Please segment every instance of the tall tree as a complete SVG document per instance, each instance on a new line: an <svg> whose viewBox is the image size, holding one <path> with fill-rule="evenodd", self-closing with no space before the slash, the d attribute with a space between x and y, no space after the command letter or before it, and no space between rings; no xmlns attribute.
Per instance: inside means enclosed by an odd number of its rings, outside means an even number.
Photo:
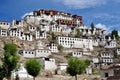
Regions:
<svg viewBox="0 0 120 80"><path fill-rule="evenodd" d="M27 70L28 73L33 76L33 80L35 80L35 78L39 73L41 69L41 65L40 62L39 62L35 59L31 59L27 61L26 60L25 66Z"/></svg>
<svg viewBox="0 0 120 80"><path fill-rule="evenodd" d="M59 51L61 51L65 48L61 45L59 45L57 46Z"/></svg>
<svg viewBox="0 0 120 80"><path fill-rule="evenodd" d="M75 37L78 38L82 35L81 34L80 31L77 27Z"/></svg>
<svg viewBox="0 0 120 80"><path fill-rule="evenodd" d="M14 44L9 43L5 43L4 50L5 51L3 57L1 59L2 63L0 71L1 69L2 73L1 75L9 80L11 80L11 75L13 70L16 69L19 59L19 56L17 54L17 46Z"/></svg>
<svg viewBox="0 0 120 80"><path fill-rule="evenodd" d="M3 80L4 76L4 71L1 65L0 68L0 80Z"/></svg>
<svg viewBox="0 0 120 80"><path fill-rule="evenodd" d="M71 76L75 76L75 80L77 80L77 74L81 74L85 71L86 65L84 61L82 60L77 59L79 58L72 58L68 61L67 74L68 72Z"/></svg>
<svg viewBox="0 0 120 80"><path fill-rule="evenodd" d="M114 35L117 40L119 36L118 34L118 31L117 30L113 30L111 34L112 34L113 37Z"/></svg>
<svg viewBox="0 0 120 80"><path fill-rule="evenodd" d="M94 28L95 27L93 21L90 26L91 26L91 31L93 34Z"/></svg>
<svg viewBox="0 0 120 80"><path fill-rule="evenodd" d="M52 39L51 43L55 43L56 38L54 32L52 32L51 35Z"/></svg>

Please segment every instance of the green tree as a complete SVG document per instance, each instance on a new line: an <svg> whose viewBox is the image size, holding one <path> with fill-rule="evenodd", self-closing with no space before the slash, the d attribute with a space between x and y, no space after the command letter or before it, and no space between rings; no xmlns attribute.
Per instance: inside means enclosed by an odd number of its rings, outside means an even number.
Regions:
<svg viewBox="0 0 120 80"><path fill-rule="evenodd" d="M89 66L91 62L90 60L85 60L86 67L87 66Z"/></svg>
<svg viewBox="0 0 120 80"><path fill-rule="evenodd" d="M111 34L112 34L113 37L114 35L117 40L119 38L118 31L117 30L113 30Z"/></svg>
<svg viewBox="0 0 120 80"><path fill-rule="evenodd" d="M61 45L58 45L58 50L61 51L65 48Z"/></svg>
<svg viewBox="0 0 120 80"><path fill-rule="evenodd" d="M4 71L1 65L0 68L0 80L3 80L4 76Z"/></svg>
<svg viewBox="0 0 120 80"><path fill-rule="evenodd" d="M81 34L80 31L77 27L75 37L78 38L82 35Z"/></svg>
<svg viewBox="0 0 120 80"><path fill-rule="evenodd" d="M68 61L67 74L68 72L71 76L75 76L75 80L77 80L77 74L81 74L85 71L86 65L84 61L82 60L77 59L79 58L72 58Z"/></svg>
<svg viewBox="0 0 120 80"><path fill-rule="evenodd" d="M91 31L93 34L94 28L95 27L93 21L90 26L91 26Z"/></svg>
<svg viewBox="0 0 120 80"><path fill-rule="evenodd" d="M0 74L1 78L5 78L4 77L8 79L9 80L11 80L11 75L13 70L17 67L19 59L20 59L18 55L17 54L17 46L14 44L9 43L5 43L4 50L5 51L3 57L1 58L2 64L0 70L0 72L3 72L1 73Z"/></svg>
<svg viewBox="0 0 120 80"><path fill-rule="evenodd" d="M52 32L51 35L52 39L51 43L55 43L56 39L54 32Z"/></svg>
<svg viewBox="0 0 120 80"><path fill-rule="evenodd" d="M35 59L31 59L27 61L26 60L25 66L27 70L28 73L33 76L33 80L35 80L35 78L39 73L41 69L41 65L40 62L39 62Z"/></svg>

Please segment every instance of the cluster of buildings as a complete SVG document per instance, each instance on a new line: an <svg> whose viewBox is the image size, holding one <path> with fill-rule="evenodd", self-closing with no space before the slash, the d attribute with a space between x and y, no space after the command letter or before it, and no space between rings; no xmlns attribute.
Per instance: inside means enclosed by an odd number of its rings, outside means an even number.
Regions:
<svg viewBox="0 0 120 80"><path fill-rule="evenodd" d="M59 45L63 46L66 49L71 49L71 52L73 57L77 57L79 58L83 56L90 56L94 50L94 47L99 47L99 46L103 48L112 49L117 47L117 43L114 35L108 34L107 34L105 29L95 27L93 28L89 28L83 25L82 16L77 15L73 15L69 13L62 12L53 10L45 10L41 9L33 12L33 15L26 15L23 20L13 20L12 23L8 22L0 21L0 37L6 37L8 36L17 38L21 40L22 41L35 41L36 45L34 49L23 49L19 50L19 54L23 56L25 58L40 58L40 60L42 63L43 69L48 70L54 70L58 68L62 70L65 70L67 66L67 63L59 63L57 66L54 58L49 58L50 54L51 55L54 53L59 53L58 46ZM99 58L95 57L93 58L93 62L96 67L100 67L102 65L106 65L114 63L113 57L114 59L114 54L113 54L109 52L102 52L101 54L100 52ZM56 36L56 42L58 43L50 43L52 42L46 43L42 42L42 40L47 40L50 32L52 32L56 34L58 33L60 33ZM75 35L77 34L77 30L79 30L80 36L78 37L72 36L70 35ZM120 49L116 49L116 54L117 52L120 56ZM59 34L62 34L62 36L60 35Z"/></svg>

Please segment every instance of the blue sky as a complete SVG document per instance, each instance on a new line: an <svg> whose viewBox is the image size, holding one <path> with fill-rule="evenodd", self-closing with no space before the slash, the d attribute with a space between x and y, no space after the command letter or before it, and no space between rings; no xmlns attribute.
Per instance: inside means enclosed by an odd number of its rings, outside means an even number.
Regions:
<svg viewBox="0 0 120 80"><path fill-rule="evenodd" d="M29 13L35 10L42 9L51 9L60 11L67 12L74 14L77 14L83 16L83 21L85 25L89 26L92 21L97 27L102 27L110 31L114 29L120 31L120 0L0 0L0 20L3 21L10 21L10 22L14 19L16 19L20 20L24 14Z"/></svg>

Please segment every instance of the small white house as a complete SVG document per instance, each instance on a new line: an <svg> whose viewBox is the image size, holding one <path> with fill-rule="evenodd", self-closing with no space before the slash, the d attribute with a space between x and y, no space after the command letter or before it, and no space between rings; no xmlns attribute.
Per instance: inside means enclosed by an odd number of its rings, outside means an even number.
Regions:
<svg viewBox="0 0 120 80"><path fill-rule="evenodd" d="M27 27L30 32L32 32L36 31L36 29L35 25L30 24L28 27Z"/></svg>
<svg viewBox="0 0 120 80"><path fill-rule="evenodd" d="M57 44L51 43L50 43L46 45L47 48L51 50L51 52L56 53L60 52L58 50Z"/></svg>
<svg viewBox="0 0 120 80"><path fill-rule="evenodd" d="M10 23L9 22L1 21L0 22L0 27L3 29L8 29L10 27Z"/></svg>
<svg viewBox="0 0 120 80"><path fill-rule="evenodd" d="M1 37L5 36L5 38L8 34L7 33L7 29L0 29L0 36L3 36Z"/></svg>
<svg viewBox="0 0 120 80"><path fill-rule="evenodd" d="M45 58L40 58L40 61L44 70L56 70L57 68L56 64L55 63L55 59L51 58L47 58L43 57Z"/></svg>
<svg viewBox="0 0 120 80"><path fill-rule="evenodd" d="M106 52L104 52L100 54L101 58L100 59L102 63L113 63L113 57L114 57L112 53Z"/></svg>
<svg viewBox="0 0 120 80"><path fill-rule="evenodd" d="M24 23L24 20L13 20L12 23L12 27L23 27Z"/></svg>
<svg viewBox="0 0 120 80"><path fill-rule="evenodd" d="M21 37L21 32L22 30L18 28L14 27L15 28L10 28L9 33L10 36L13 37L17 37L21 39L22 35Z"/></svg>
<svg viewBox="0 0 120 80"><path fill-rule="evenodd" d="M46 39L47 38L47 34L46 31L40 31L36 30L35 33L35 38L38 39Z"/></svg>
<svg viewBox="0 0 120 80"><path fill-rule="evenodd" d="M105 63L113 63L113 58L102 58L102 62Z"/></svg>
<svg viewBox="0 0 120 80"><path fill-rule="evenodd" d="M45 57L49 57L47 56L51 55L51 51L48 49L37 49L31 50L27 50L23 49L25 50L21 50L20 49L19 54L26 58L34 58Z"/></svg>
<svg viewBox="0 0 120 80"><path fill-rule="evenodd" d="M100 55L101 58L113 58L113 54L109 52L102 52Z"/></svg>
<svg viewBox="0 0 120 80"><path fill-rule="evenodd" d="M73 57L82 57L83 55L83 51L73 51L72 54Z"/></svg>
<svg viewBox="0 0 120 80"><path fill-rule="evenodd" d="M27 41L32 41L33 39L33 35L29 32L21 32L22 38L20 39Z"/></svg>
<svg viewBox="0 0 120 80"><path fill-rule="evenodd" d="M35 51L33 50L21 50L20 49L19 54L26 58L35 58L36 56L35 55Z"/></svg>

